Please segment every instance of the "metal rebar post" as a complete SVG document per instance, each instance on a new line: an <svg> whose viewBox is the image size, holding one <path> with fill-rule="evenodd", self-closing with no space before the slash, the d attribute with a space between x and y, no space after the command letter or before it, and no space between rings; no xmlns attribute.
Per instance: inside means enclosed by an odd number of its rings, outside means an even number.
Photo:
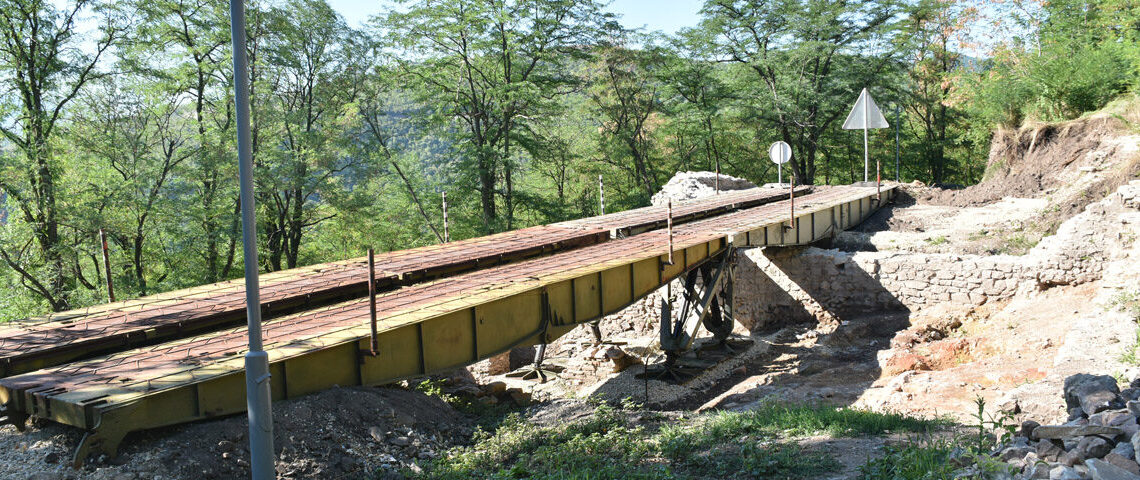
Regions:
<svg viewBox="0 0 1140 480"><path fill-rule="evenodd" d="M378 346L377 323L375 271L374 252L374 248L368 248L368 264L369 280L368 284L369 300L371 336L370 343L371 355L376 356L379 350Z"/></svg>
<svg viewBox="0 0 1140 480"><path fill-rule="evenodd" d="M715 192L718 196L720 192L720 161L718 157L715 162L715 170L716 168L715 176L716 174L715 181Z"/></svg>
<svg viewBox="0 0 1140 480"><path fill-rule="evenodd" d="M444 241L445 243L449 242L449 235L448 212L448 207L446 195L446 191L442 191L442 207L443 219Z"/></svg>
<svg viewBox="0 0 1140 480"><path fill-rule="evenodd" d="M276 476L274 459L270 377L267 353L263 349L258 270L258 259L255 216L250 123L249 82L246 45L245 12L243 0L230 0L230 10L235 110L239 167L240 201L243 241L243 251L249 344L249 351L245 357L245 372L247 409L249 421L249 442L251 477L255 480L273 480Z"/></svg>
<svg viewBox="0 0 1140 480"><path fill-rule="evenodd" d="M794 191L796 180L794 173L790 176L790 221L791 229L796 229L796 220L794 212Z"/></svg>
<svg viewBox="0 0 1140 480"><path fill-rule="evenodd" d="M598 176L599 204L599 215L605 215L605 205L604 190L603 177L600 173Z"/></svg>
<svg viewBox="0 0 1140 480"><path fill-rule="evenodd" d="M109 250L104 229L99 229L99 239L101 247L104 266L105 275L108 298L110 302L115 302L115 296L113 286L113 282L111 274L111 269L109 257Z"/></svg>
<svg viewBox="0 0 1140 480"><path fill-rule="evenodd" d="M668 243L669 250L668 257L668 265L674 265L674 254L673 231L673 220L672 201L670 197L667 202L667 221Z"/></svg>

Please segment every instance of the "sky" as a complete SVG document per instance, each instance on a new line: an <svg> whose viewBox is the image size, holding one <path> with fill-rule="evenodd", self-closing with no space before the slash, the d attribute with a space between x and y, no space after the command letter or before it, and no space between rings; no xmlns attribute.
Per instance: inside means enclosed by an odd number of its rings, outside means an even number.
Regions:
<svg viewBox="0 0 1140 480"><path fill-rule="evenodd" d="M695 26L699 20L698 12L704 0L613 0L606 10L620 16L620 23L627 28L638 28L645 27L646 31L659 31L672 34L682 28ZM327 0L331 7L340 13L350 25L358 26L364 23L369 17L378 13L392 3L384 0Z"/></svg>

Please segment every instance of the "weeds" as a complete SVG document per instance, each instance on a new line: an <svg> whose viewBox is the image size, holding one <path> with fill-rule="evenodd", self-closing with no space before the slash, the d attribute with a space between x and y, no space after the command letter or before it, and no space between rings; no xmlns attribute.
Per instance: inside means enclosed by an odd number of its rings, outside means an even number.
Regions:
<svg viewBox="0 0 1140 480"><path fill-rule="evenodd" d="M967 237L967 240L972 241L977 241L989 237L990 232L984 229L977 232L970 233Z"/></svg>
<svg viewBox="0 0 1140 480"><path fill-rule="evenodd" d="M1112 298L1111 305L1112 307L1120 309L1130 315L1134 321L1140 322L1140 292L1134 291L1121 292Z"/></svg>
<svg viewBox="0 0 1140 480"><path fill-rule="evenodd" d="M986 415L986 403L984 397L978 396L975 400L977 411L972 416L977 423L975 427L977 431L974 448L976 452L982 452L992 449L999 444L1007 442L1012 438L1017 427L1017 423L1012 423L1014 418L1011 412L1001 411L996 415Z"/></svg>
<svg viewBox="0 0 1140 480"><path fill-rule="evenodd" d="M490 405L465 397L444 393L442 386L446 381L441 379L436 380L428 379L416 385L415 390L430 396L435 396L460 412L477 417L478 423L483 428L494 428L505 419L512 409L509 405L499 403Z"/></svg>
<svg viewBox="0 0 1140 480"><path fill-rule="evenodd" d="M979 396L975 401L977 410L973 417L976 423L972 427L974 434L948 438L935 438L929 435L913 438L904 443L884 447L884 457L871 460L860 468L861 477L865 480L923 480L969 478L989 478L998 473L1013 473L1012 467L991 457L989 453L1000 444L1009 441L1016 427L1011 413L1002 411L995 415L986 413L986 401ZM973 476L962 476L961 468L972 464L976 469L977 474Z"/></svg>
<svg viewBox="0 0 1140 480"><path fill-rule="evenodd" d="M519 478L544 479L588 479L743 478L811 478L837 469L840 465L826 453L803 448L793 437L824 433L839 436L871 435L892 432L929 432L945 424L943 420L927 421L896 414L879 414L858 410L817 406L765 404L753 411L708 413L675 420L656 420L632 426L628 421L628 411L641 406L627 402L617 406L596 402L594 414L584 421L548 426L532 425L517 414L509 415L493 432L479 431L472 446L456 448L415 477L429 479L496 479Z"/></svg>
<svg viewBox="0 0 1140 480"><path fill-rule="evenodd" d="M1034 239L1024 233L1019 233L1006 238L1004 244L997 248L996 253L1000 254L1017 255L1023 255L1036 246L1040 239Z"/></svg>
<svg viewBox="0 0 1140 480"><path fill-rule="evenodd" d="M1114 296L1110 303L1110 308L1119 309L1127 314L1132 318L1133 322L1140 323L1140 293L1133 291L1125 291ZM1133 365L1140 364L1140 327L1138 327L1135 333L1135 338L1133 344L1121 355L1120 360L1127 364Z"/></svg>
<svg viewBox="0 0 1140 480"><path fill-rule="evenodd" d="M933 246L937 246L949 243L948 237L941 235L936 237L930 238L926 238L925 240L928 244Z"/></svg>

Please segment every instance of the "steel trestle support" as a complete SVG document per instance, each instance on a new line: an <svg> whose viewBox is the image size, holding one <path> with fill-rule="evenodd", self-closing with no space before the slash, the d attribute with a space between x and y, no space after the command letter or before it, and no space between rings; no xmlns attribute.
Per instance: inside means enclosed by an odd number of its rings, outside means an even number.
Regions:
<svg viewBox="0 0 1140 480"><path fill-rule="evenodd" d="M683 301L680 315L673 319L671 299L662 299L662 315L660 327L660 342L662 350L666 352L666 362L660 376L666 375L678 380L687 375L677 370L676 361L681 355L690 349L702 325L712 333L717 344L724 346L734 326L733 309L733 291L735 248L730 246L718 256L689 271L684 278Z"/></svg>

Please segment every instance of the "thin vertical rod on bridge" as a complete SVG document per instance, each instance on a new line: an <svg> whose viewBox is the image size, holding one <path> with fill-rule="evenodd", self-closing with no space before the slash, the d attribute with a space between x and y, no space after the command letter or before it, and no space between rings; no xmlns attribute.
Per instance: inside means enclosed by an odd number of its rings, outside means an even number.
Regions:
<svg viewBox="0 0 1140 480"><path fill-rule="evenodd" d="M674 254L673 231L673 218L672 201L670 197L667 203L667 221L668 243L669 250L668 257L668 265L674 265Z"/></svg>
<svg viewBox="0 0 1140 480"><path fill-rule="evenodd" d="M598 176L599 206L599 215L605 215L605 203L604 190L603 177L600 173Z"/></svg>
<svg viewBox="0 0 1140 480"><path fill-rule="evenodd" d="M715 162L715 170L716 168L715 175L716 175L715 180L715 192L718 196L720 192L720 161L718 156Z"/></svg>
<svg viewBox="0 0 1140 480"><path fill-rule="evenodd" d="M449 235L448 212L448 206L447 202L446 191L442 191L442 205L443 221L444 239L444 243L449 243Z"/></svg>
<svg viewBox="0 0 1140 480"><path fill-rule="evenodd" d="M111 274L111 267L109 257L109 251L105 232L101 227L98 232L101 248L104 266L105 275L108 298L110 302L115 302L115 296L113 286L113 280Z"/></svg>
<svg viewBox="0 0 1140 480"><path fill-rule="evenodd" d="M792 229L796 229L796 219L794 211L794 190L796 182L796 177L794 173L790 177L790 224Z"/></svg>
<svg viewBox="0 0 1140 480"><path fill-rule="evenodd" d="M268 355L263 349L258 270L258 259L254 197L250 123L249 86L244 0L230 0L230 10L236 128L238 147L240 196L243 242L243 253L249 344L249 351L245 357L245 370L247 409L249 421L251 478L255 480L273 480L276 476L273 443L273 426Z"/></svg>
<svg viewBox="0 0 1140 480"><path fill-rule="evenodd" d="M377 316L376 303L375 267L374 256L374 248L368 248L368 267L369 279L368 286L371 333L370 345L371 355L376 356L378 352Z"/></svg>

